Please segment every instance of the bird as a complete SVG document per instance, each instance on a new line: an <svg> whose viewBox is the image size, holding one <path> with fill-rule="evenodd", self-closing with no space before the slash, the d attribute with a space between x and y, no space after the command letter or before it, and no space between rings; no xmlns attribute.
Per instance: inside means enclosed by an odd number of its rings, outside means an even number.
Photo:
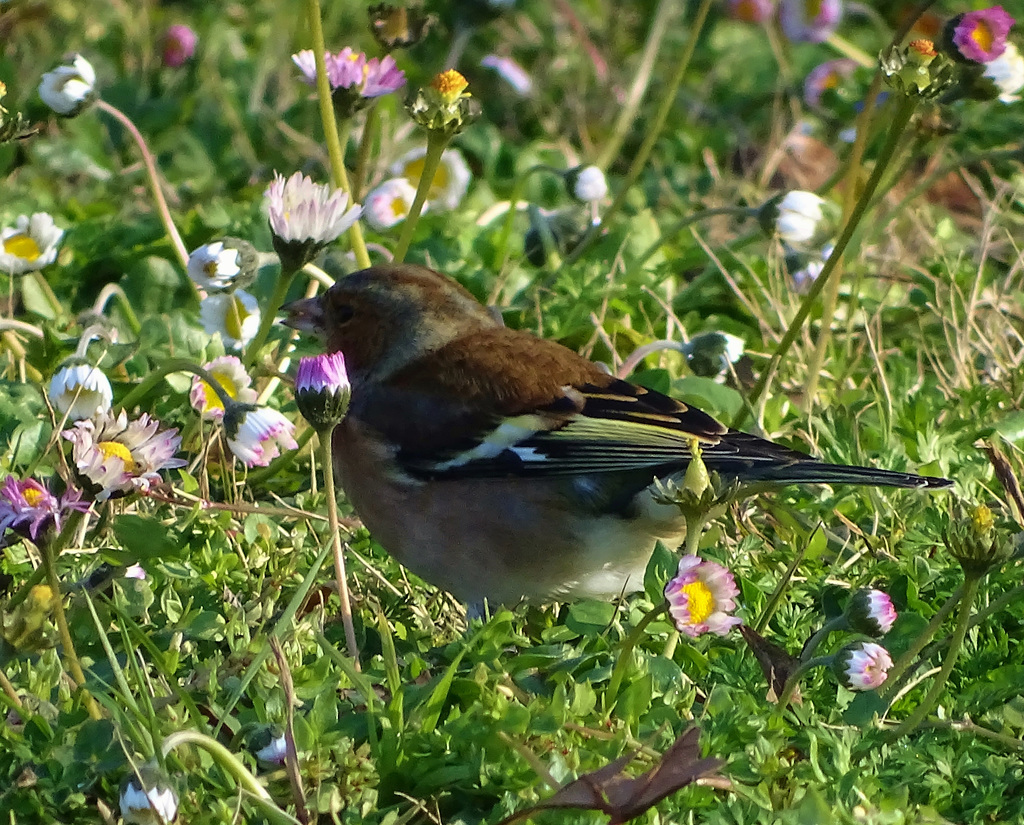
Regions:
<svg viewBox="0 0 1024 825"><path fill-rule="evenodd" d="M283 308L286 326L318 336L328 352L342 352L351 384L351 405L331 437L337 478L363 524L386 551L417 575L471 605L609 598L643 588L644 571L658 541L678 545L686 534L681 509L658 496L658 483L682 479L698 444L707 469L725 479L775 485L814 483L939 489L951 486L950 480L866 467L830 464L780 444L730 428L696 407L621 379L563 345L507 326L454 279L426 267L407 263L375 265L343 277L321 296L294 301Z"/></svg>

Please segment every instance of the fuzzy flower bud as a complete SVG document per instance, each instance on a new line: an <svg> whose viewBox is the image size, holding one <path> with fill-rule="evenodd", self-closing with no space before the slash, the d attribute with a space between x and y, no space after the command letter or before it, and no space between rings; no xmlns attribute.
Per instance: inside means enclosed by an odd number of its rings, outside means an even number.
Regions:
<svg viewBox="0 0 1024 825"><path fill-rule="evenodd" d="M604 174L599 167L591 165L583 167L577 167L566 172L565 177L566 186L572 196L583 203L594 203L602 200L608 195L608 185Z"/></svg>
<svg viewBox="0 0 1024 825"><path fill-rule="evenodd" d="M300 359L295 386L295 400L301 414L317 431L333 428L345 416L351 395L351 388L345 368L344 357L340 351Z"/></svg>

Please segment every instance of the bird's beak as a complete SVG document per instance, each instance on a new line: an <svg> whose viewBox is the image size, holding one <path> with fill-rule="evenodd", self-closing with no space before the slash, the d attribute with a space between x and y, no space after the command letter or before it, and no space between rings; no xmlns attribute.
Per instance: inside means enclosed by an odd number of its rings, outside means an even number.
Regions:
<svg viewBox="0 0 1024 825"><path fill-rule="evenodd" d="M297 330L319 334L324 332L324 322L322 300L319 296L295 301L284 306L281 311L285 316L282 322L287 326Z"/></svg>

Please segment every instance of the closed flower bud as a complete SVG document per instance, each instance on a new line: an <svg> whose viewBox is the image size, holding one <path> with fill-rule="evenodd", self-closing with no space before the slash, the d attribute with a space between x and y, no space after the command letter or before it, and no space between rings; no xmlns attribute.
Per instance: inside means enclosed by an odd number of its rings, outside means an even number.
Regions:
<svg viewBox="0 0 1024 825"><path fill-rule="evenodd" d="M333 428L345 416L351 395L351 388L345 368L344 358L340 351L301 359L298 367L295 386L295 400L301 414L317 430Z"/></svg>
<svg viewBox="0 0 1024 825"><path fill-rule="evenodd" d="M287 749L285 737L279 726L265 725L260 725L247 737L246 744L247 748L259 761L268 765L280 765L284 764Z"/></svg>
<svg viewBox="0 0 1024 825"><path fill-rule="evenodd" d="M996 527L995 520L990 508L983 504L974 505L966 511L954 503L950 527L944 535L944 541L949 551L960 564L966 575L979 577L1000 566L1011 556L1013 548L1010 541L1005 538L1004 532Z"/></svg>
<svg viewBox="0 0 1024 825"><path fill-rule="evenodd" d="M875 637L882 637L891 630L897 618L897 612L890 597L884 592L874 589L862 589L853 594L848 602L845 615L849 628L856 632Z"/></svg>
<svg viewBox="0 0 1024 825"><path fill-rule="evenodd" d="M103 372L83 359L73 358L65 362L52 377L48 394L51 402L58 412L72 422L90 418L98 412L110 410L112 403L112 389L109 381Z"/></svg>
<svg viewBox="0 0 1024 825"><path fill-rule="evenodd" d="M884 647L872 642L856 642L842 648L833 658L832 670L836 678L843 686L855 691L864 691L876 689L886 682L887 674L893 663L890 655Z"/></svg>
<svg viewBox="0 0 1024 825"><path fill-rule="evenodd" d="M67 117L73 117L80 113L95 97L96 74L91 64L81 54L76 54L69 65L62 65L44 74L37 90L44 103L58 114Z"/></svg>
<svg viewBox="0 0 1024 825"><path fill-rule="evenodd" d="M565 177L566 186L572 196L583 203L593 203L603 200L608 194L607 182L604 174L599 167L591 165L584 167L577 167L566 172Z"/></svg>
<svg viewBox="0 0 1024 825"><path fill-rule="evenodd" d="M931 98L936 97L948 88L954 81L953 63L944 55L937 52L932 41L920 39L913 41L905 47L894 46L880 56L880 64L889 86L894 90L904 95Z"/></svg>
<svg viewBox="0 0 1024 825"><path fill-rule="evenodd" d="M156 765L147 764L140 767L136 773L129 774L122 783L119 804L122 819L126 825L154 825L161 823L168 825L176 820L178 809L178 795L167 777Z"/></svg>
<svg viewBox="0 0 1024 825"><path fill-rule="evenodd" d="M718 378L727 372L730 364L734 364L743 356L745 347L744 341L736 336L718 331L703 333L695 336L680 348L687 359L688 364L695 375L711 378Z"/></svg>

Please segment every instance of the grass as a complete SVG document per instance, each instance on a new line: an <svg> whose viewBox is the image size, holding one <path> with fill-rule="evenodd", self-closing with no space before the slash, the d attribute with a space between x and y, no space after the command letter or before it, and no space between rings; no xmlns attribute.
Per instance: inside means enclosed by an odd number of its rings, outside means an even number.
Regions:
<svg viewBox="0 0 1024 825"><path fill-rule="evenodd" d="M631 778L653 769L690 726L699 726L700 755L722 760L716 774L629 813L644 823L1012 823L1024 820L1024 669L1019 504L1024 280L1020 102L915 100L908 127L893 129L906 102L894 91L860 116L860 143L842 142L872 84L873 67L860 68L812 108L801 97L803 77L847 42L872 56L887 46L900 22L881 12L847 13L832 44L788 43L779 30L730 20L716 3L701 27L693 4L523 1L502 13L458 20L470 4L436 4L438 19L422 43L394 54L415 91L453 58L481 113L453 142L473 171L468 193L451 214L428 209L414 229L406 259L445 270L514 325L556 340L615 370L641 345L672 341L643 359L630 378L829 460L954 478L952 493L797 486L731 502L701 535L698 552L727 566L739 585L739 616L773 646L753 648L739 632L689 639L656 611L677 556L665 547L651 560L645 592L621 600L496 608L487 620L467 622L462 606L395 564L340 501L359 661L350 660L330 568L331 531L315 439L267 472L234 462L218 430L192 411L185 372L140 385L172 357L205 363L225 350L199 323L199 300L158 213L138 146L107 109L56 119L34 90L67 51L82 51L98 70L97 94L134 123L154 156L171 216L188 250L229 235L272 250L261 197L275 170L331 177L318 105L289 58L311 44L302 16L289 4L140 5L9 2L0 6L2 104L37 128L32 137L0 145L0 228L22 215L48 211L65 231L56 261L37 275L11 278L3 313L0 463L14 478L71 479L59 418L45 400L48 380L94 322L117 331L84 350L111 379L114 394L180 431L186 468L168 471L149 493L96 505L79 529L30 541L8 531L0 559L1 641L0 810L3 822L115 822L121 781L154 760L179 794L179 821L496 822L556 797L559 788L632 754ZM901 671L877 691L851 692L820 667L799 679L800 703L776 705L762 662L783 669L862 586L887 591L900 617L882 641ZM403 91L354 116L342 158L371 188L388 177L389 164L427 139L402 110ZM796 255L744 213L791 189L813 189L833 204L832 225ZM323 8L326 45L378 54L364 5L343 1ZM553 173L609 156L600 232ZM678 344L712 331L742 338L745 355L719 375L698 375ZM260 391L315 345L275 328L253 374ZM160 35L177 21L198 32L198 51L181 68L162 66ZM850 241L841 265L801 292L792 275L837 237ZM479 60L489 52L514 57L533 77L533 90L522 98ZM52 552L72 644L58 634L55 606L36 586ZM315 262L333 278L358 268L344 237ZM396 249L402 224L384 232L362 226L371 261ZM295 751L282 765L257 759L258 744L285 732ZM267 306L281 270L269 254L251 290ZM304 429L286 379L264 401ZM607 812L535 811L535 822L605 822ZM634 84L642 92L635 116L616 126ZM815 654L831 655L854 636L833 633ZM966 9L943 1L925 13L944 20ZM540 267L522 254L530 230L539 239ZM289 294L300 298L311 281L301 272ZM84 691L75 682L71 648L84 669ZM991 565L954 557L994 552ZM138 562L146 578L124 576Z"/></svg>

